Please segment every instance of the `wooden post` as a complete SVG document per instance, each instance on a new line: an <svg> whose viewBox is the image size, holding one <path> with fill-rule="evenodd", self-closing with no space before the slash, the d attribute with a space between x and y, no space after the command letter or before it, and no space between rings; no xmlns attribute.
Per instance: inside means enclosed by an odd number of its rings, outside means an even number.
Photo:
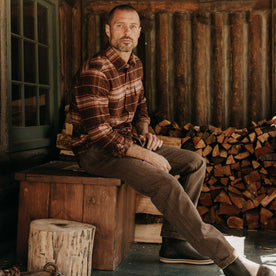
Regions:
<svg viewBox="0 0 276 276"><path fill-rule="evenodd" d="M57 219L39 219L31 222L30 227L29 241L28 262L28 271L33 271L42 269L45 264L49 262L55 263L59 272L67 276L80 275L85 276L91 275L92 265L92 255L94 240L95 229L96 227L92 225L72 221Z"/></svg>

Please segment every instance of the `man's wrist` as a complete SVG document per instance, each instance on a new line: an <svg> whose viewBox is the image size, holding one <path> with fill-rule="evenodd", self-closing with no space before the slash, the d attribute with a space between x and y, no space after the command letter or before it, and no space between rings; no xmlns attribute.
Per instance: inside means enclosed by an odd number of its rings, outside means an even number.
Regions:
<svg viewBox="0 0 276 276"><path fill-rule="evenodd" d="M136 124L136 128L138 135L146 135L149 131L149 126L148 122L142 121L141 121Z"/></svg>

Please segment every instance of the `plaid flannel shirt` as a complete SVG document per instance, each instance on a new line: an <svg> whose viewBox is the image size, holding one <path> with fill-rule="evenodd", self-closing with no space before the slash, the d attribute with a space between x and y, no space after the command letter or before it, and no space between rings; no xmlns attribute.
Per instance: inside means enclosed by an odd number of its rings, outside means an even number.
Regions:
<svg viewBox="0 0 276 276"><path fill-rule="evenodd" d="M120 157L125 155L128 149L135 139L132 133L132 125L139 121L143 121L150 122L147 110L146 102L142 80L143 76L143 69L142 64L138 57L132 53L128 62L129 63L125 63L110 45L105 52L95 57L88 60L82 67L80 71L77 75L74 83L70 108L71 117L73 125L73 129L72 146L75 153L80 154L88 150L93 144L106 149L116 156Z"/></svg>

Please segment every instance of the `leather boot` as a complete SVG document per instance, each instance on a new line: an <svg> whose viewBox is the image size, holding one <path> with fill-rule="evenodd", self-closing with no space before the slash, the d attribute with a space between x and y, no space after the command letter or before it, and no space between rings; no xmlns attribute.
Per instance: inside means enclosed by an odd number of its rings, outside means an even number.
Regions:
<svg viewBox="0 0 276 276"><path fill-rule="evenodd" d="M251 276L251 275L245 266L238 257L234 262L224 269L223 271L226 276ZM260 265L259 269L257 273L257 276L276 276L276 274L269 268L265 266Z"/></svg>
<svg viewBox="0 0 276 276"><path fill-rule="evenodd" d="M160 259L161 262L168 263L178 263L195 264L199 265L214 264L213 260L207 257L201 256L187 241L170 238L162 238L162 243L161 248L159 253Z"/></svg>

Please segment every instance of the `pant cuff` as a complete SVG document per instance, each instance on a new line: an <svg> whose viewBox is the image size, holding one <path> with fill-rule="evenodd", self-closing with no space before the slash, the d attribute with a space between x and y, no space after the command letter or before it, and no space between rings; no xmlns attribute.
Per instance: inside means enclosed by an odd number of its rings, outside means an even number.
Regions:
<svg viewBox="0 0 276 276"><path fill-rule="evenodd" d="M238 252L235 250L234 250L232 255L227 258L226 259L222 261L218 261L214 260L214 261L222 270L224 269L234 262L239 256Z"/></svg>

